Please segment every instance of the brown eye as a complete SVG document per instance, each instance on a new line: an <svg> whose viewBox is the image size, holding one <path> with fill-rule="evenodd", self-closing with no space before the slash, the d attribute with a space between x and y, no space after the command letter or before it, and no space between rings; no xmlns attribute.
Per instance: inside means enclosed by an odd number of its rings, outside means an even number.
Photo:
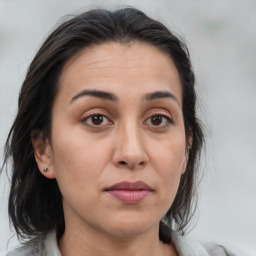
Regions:
<svg viewBox="0 0 256 256"><path fill-rule="evenodd" d="M91 122L95 125L99 125L103 123L104 119L105 118L101 115L95 115L91 117Z"/></svg>
<svg viewBox="0 0 256 256"><path fill-rule="evenodd" d="M99 114L93 114L89 116L88 116L81 121L86 125L90 126L91 127L101 127L106 126L112 124L112 123L105 115Z"/></svg>
<svg viewBox="0 0 256 256"><path fill-rule="evenodd" d="M156 114L152 116L147 119L145 123L147 124L145 125L156 127L161 127L159 128L167 126L171 123L173 123L172 119L169 117L165 115L161 114Z"/></svg>
<svg viewBox="0 0 256 256"><path fill-rule="evenodd" d="M162 116L153 116L152 118L151 116L151 121L152 125L157 126L158 126L162 123L163 119L162 121Z"/></svg>

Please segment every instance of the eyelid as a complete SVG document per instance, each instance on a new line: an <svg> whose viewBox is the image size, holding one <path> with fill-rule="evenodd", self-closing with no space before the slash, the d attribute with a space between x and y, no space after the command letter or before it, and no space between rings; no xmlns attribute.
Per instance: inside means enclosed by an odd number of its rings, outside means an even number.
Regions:
<svg viewBox="0 0 256 256"><path fill-rule="evenodd" d="M159 115L163 116L172 121L173 121L173 118L169 111L162 109L152 109L148 111L146 115L146 118L144 119L147 119L153 116L155 116Z"/></svg>
<svg viewBox="0 0 256 256"><path fill-rule="evenodd" d="M88 127L99 128L107 126L113 124L113 120L112 122L111 119L108 114L102 113L106 111L92 110L90 111L89 112L89 113L82 115L84 116L80 119L80 123L81 122L88 126ZM88 124L84 123L90 118L94 116L98 116L96 115L101 116L102 116L108 120L108 124L100 125Z"/></svg>
<svg viewBox="0 0 256 256"><path fill-rule="evenodd" d="M154 114L151 116L150 117L160 116L166 118L170 123L174 123L173 122L172 118L165 114L157 113L158 114Z"/></svg>
<svg viewBox="0 0 256 256"><path fill-rule="evenodd" d="M172 116L170 115L169 111L164 110L160 109L154 109L150 111L149 112L146 116L145 121L144 120L143 124L154 129L161 129L165 128L174 123ZM163 118L165 120L163 124L157 125L150 124L146 123L149 122L151 118L155 117L159 116Z"/></svg>
<svg viewBox="0 0 256 256"><path fill-rule="evenodd" d="M156 114L149 116L144 123L145 123L149 120L154 117L158 117L159 116L164 119L166 120L167 124L173 124L173 120L169 117L167 115L159 114ZM166 124L162 125L153 125L153 124L150 126L157 128L162 128L167 126Z"/></svg>

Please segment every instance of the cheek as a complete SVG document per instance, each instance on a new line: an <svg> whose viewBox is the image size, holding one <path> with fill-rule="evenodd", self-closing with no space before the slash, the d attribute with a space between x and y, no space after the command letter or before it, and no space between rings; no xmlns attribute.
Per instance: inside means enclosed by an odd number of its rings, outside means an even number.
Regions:
<svg viewBox="0 0 256 256"><path fill-rule="evenodd" d="M163 143L155 142L153 146L151 146L152 150L150 153L152 160L153 164L158 171L161 176L169 176L176 175L180 176L181 174L185 159L185 136L182 135L178 136L178 135L173 138L169 138L164 141L161 142Z"/></svg>
<svg viewBox="0 0 256 256"><path fill-rule="evenodd" d="M158 185L158 192L161 199L158 204L164 204L167 212L174 199L176 195L179 185L185 159L185 141L184 136L180 136L180 138L176 137L176 139L170 140L168 142L155 144L151 153L152 157L152 164L155 171L157 175L159 187Z"/></svg>
<svg viewBox="0 0 256 256"><path fill-rule="evenodd" d="M183 156L178 155L174 154L166 155L166 157L163 156L163 154L158 156L157 163L155 164L155 168L158 173L158 176L160 180L159 184L161 184L163 193L172 197L176 194L179 185L180 179L182 172L182 165L184 158Z"/></svg>
<svg viewBox="0 0 256 256"><path fill-rule="evenodd" d="M88 189L93 185L97 184L98 179L106 163L106 159L108 159L106 147L103 147L102 143L96 143L90 138L85 136L85 134L82 134L77 131L71 134L67 133L59 133L58 136L52 137L56 139L53 142L53 166L55 173L55 175L61 190L63 194L70 187L77 189L71 189L75 194L84 192L85 190L90 194L92 190Z"/></svg>

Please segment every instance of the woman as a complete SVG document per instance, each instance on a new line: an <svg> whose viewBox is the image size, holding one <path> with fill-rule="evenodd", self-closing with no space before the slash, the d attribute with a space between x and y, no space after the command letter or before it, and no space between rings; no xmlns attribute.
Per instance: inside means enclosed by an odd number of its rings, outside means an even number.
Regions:
<svg viewBox="0 0 256 256"><path fill-rule="evenodd" d="M148 17L137 9L127 8L111 12L106 10L98 9L83 13L60 25L46 40L31 63L20 93L18 112L8 137L6 145L5 165L9 157L13 159L11 188L9 200L9 214L18 237L31 240L8 255L142 255L167 255L172 256L199 255L208 255L203 247L192 242L181 236L194 211L192 201L195 190L198 160L203 141L203 135L195 111L196 94L194 88L194 76L186 46L162 24Z"/></svg>

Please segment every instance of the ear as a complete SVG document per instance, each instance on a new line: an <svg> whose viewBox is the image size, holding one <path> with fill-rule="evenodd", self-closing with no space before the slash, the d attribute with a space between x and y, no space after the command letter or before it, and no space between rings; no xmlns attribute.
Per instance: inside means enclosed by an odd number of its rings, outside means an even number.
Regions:
<svg viewBox="0 0 256 256"><path fill-rule="evenodd" d="M186 170L188 159L188 154L190 154L186 151L184 155L184 156L181 168L181 174L184 174Z"/></svg>
<svg viewBox="0 0 256 256"><path fill-rule="evenodd" d="M192 146L193 138L193 134L190 128L189 133L189 135L187 140L185 152L184 157L182 164L181 173L184 174L186 170L187 164L189 157L190 151Z"/></svg>
<svg viewBox="0 0 256 256"><path fill-rule="evenodd" d="M53 179L55 178L55 174L53 166L53 158L52 153L51 146L48 139L44 136L43 132L39 130L33 130L31 134L31 139L34 150L34 156L41 174L45 176L46 178Z"/></svg>

